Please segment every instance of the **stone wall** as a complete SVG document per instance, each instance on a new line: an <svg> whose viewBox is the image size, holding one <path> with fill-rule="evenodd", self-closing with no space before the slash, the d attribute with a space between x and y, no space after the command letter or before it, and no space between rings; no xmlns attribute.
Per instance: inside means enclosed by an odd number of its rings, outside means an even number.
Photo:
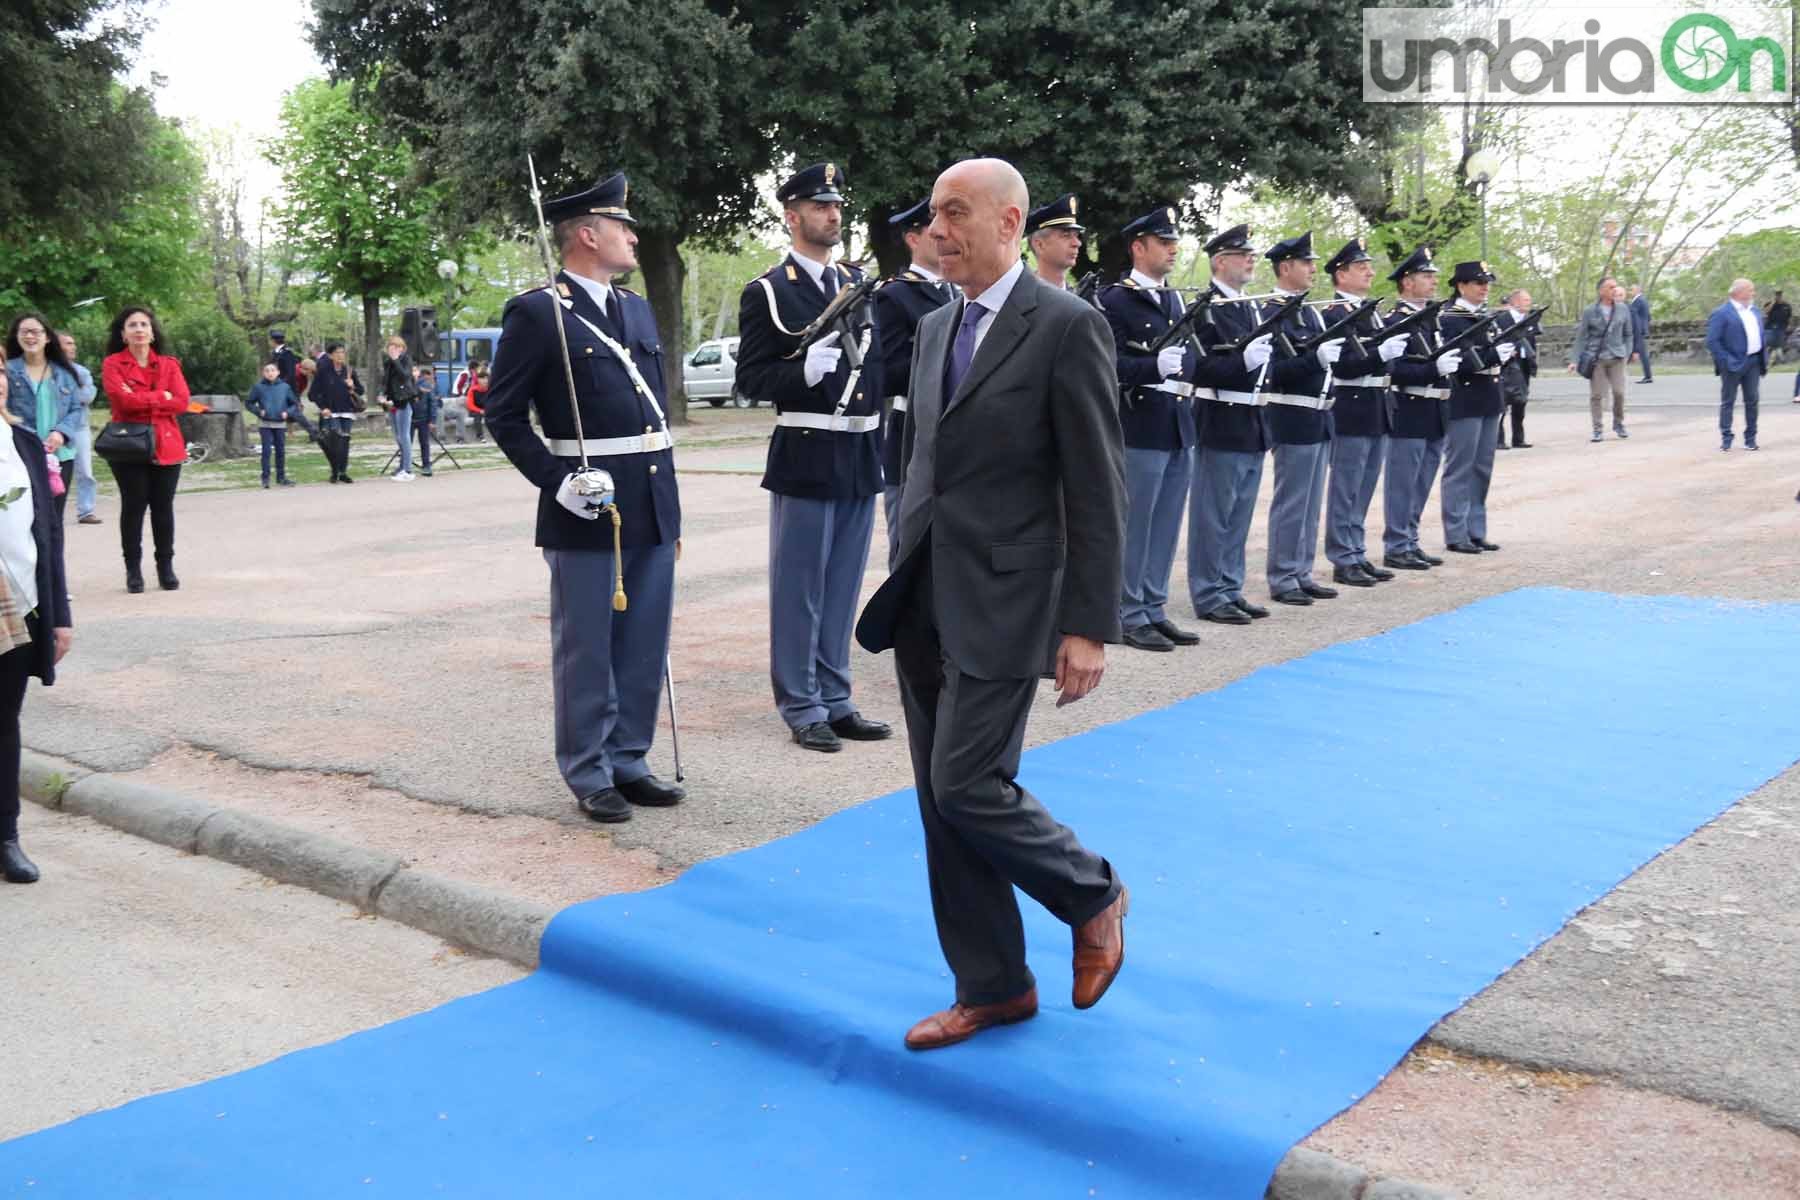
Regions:
<svg viewBox="0 0 1800 1200"><path fill-rule="evenodd" d="M1653 321L1649 342L1649 347L1653 362L1667 359L1702 361L1705 357L1704 343L1706 324L1705 320ZM1574 324L1545 325L1538 345L1544 361L1568 361L1574 337Z"/></svg>

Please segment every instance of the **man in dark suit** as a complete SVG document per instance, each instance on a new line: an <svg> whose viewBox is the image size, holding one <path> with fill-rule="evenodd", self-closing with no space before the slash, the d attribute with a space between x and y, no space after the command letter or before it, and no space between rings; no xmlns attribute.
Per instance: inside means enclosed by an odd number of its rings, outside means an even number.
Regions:
<svg viewBox="0 0 1800 1200"><path fill-rule="evenodd" d="M651 775L646 758L654 735L670 631L675 547L680 534L680 511L665 404L661 343L649 303L611 281L637 265L626 179L617 173L587 192L544 202L544 213L564 265L553 293L547 286L515 297L507 304L484 412L495 441L538 491L536 540L549 567L555 742L557 764L582 813L599 822L629 820L632 805L668 806L683 798L684 790ZM557 323L566 335L580 417L576 425ZM613 522L601 507L611 497L622 523L615 557ZM622 582L627 606L618 612L615 586ZM531 427L535 408L544 437Z"/></svg>
<svg viewBox="0 0 1800 1200"><path fill-rule="evenodd" d="M1633 348L1642 366L1642 377L1638 382L1642 384L1654 383L1648 341L1651 325L1651 314L1649 302L1638 284L1632 284L1630 290L1631 297L1629 306L1633 324Z"/></svg>
<svg viewBox="0 0 1800 1200"><path fill-rule="evenodd" d="M926 230L931 218L929 198L888 219L889 228L899 230L910 253L909 268L882 282L871 302L882 348L881 385L884 392L882 442L883 501L888 543L888 566L891 571L897 560L900 505L904 480L903 460L911 362L916 326L925 315L955 298L955 288L939 275L936 247Z"/></svg>
<svg viewBox="0 0 1800 1200"><path fill-rule="evenodd" d="M1516 355L1502 366L1501 381L1503 395L1511 415L1512 431L1511 448L1531 448L1531 443L1525 441L1524 420L1531 384L1538 371L1538 332L1521 335L1516 343L1518 350ZM1506 296L1507 311L1496 325L1503 331L1526 320L1532 307L1532 297L1525 288L1517 288ZM1509 448L1503 421L1498 434L1497 449ZM1648 372L1648 357L1645 351L1644 361Z"/></svg>
<svg viewBox="0 0 1800 1200"><path fill-rule="evenodd" d="M837 753L845 740L881 740L892 735L889 725L862 717L852 699L849 653L853 625L872 536L876 497L882 492L880 329L871 323L860 335L862 367L853 368L834 332L802 351L801 335L838 292L863 278L860 269L831 259L841 235L844 170L828 161L805 167L776 191L793 245L781 263L748 284L741 295L737 384L746 394L773 404L777 411L762 486L771 493L769 570L771 681L777 707L795 743L808 750Z"/></svg>
<svg viewBox="0 0 1800 1200"><path fill-rule="evenodd" d="M1757 451L1757 427L1761 378L1768 370L1768 342L1760 313L1755 304L1755 286L1749 279L1734 279L1725 302L1710 314L1705 344L1713 359L1714 368L1721 381L1719 424L1722 451L1730 451L1733 439L1733 413L1737 392L1742 390L1744 409L1744 441L1746 450Z"/></svg>
<svg viewBox="0 0 1800 1200"><path fill-rule="evenodd" d="M908 1048L923 1050L959 1043L988 1026L1027 1020L1038 1011L1014 887L1021 889L1074 929L1072 1004L1083 1009L1099 1001L1122 966L1128 894L1107 861L1088 850L1016 781L1027 719L1040 675L1053 668L1061 706L1096 688L1105 668L1104 642L1118 642L1125 493L1111 341L1106 321L1092 307L1025 272L1018 249L1029 196L1022 176L1003 160L961 161L940 175L932 195L934 237L945 277L963 288L965 300L930 313L919 325L913 361L909 447L898 567L870 601L856 629L859 642L872 652L895 649L940 943L956 980L956 1004L919 1022L905 1035Z"/></svg>

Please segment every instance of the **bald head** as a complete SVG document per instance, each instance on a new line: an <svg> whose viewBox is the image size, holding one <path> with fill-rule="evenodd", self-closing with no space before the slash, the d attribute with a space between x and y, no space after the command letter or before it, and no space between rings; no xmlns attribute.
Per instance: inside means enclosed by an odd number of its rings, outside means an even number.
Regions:
<svg viewBox="0 0 1800 1200"><path fill-rule="evenodd" d="M1740 304L1748 304L1753 300L1755 292L1755 286L1752 281L1746 278L1739 278L1734 280L1730 286L1729 293L1730 298Z"/></svg>
<svg viewBox="0 0 1800 1200"><path fill-rule="evenodd" d="M1021 174L1009 163L997 158L965 159L944 171L934 185L931 200L933 218L929 233L938 248L943 276L977 297L1018 261L1020 236L1029 202L1028 188Z"/></svg>

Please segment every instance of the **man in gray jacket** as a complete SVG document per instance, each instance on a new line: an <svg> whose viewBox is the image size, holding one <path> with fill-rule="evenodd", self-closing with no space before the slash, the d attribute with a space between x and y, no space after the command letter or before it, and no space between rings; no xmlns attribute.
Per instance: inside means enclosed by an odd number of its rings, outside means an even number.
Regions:
<svg viewBox="0 0 1800 1200"><path fill-rule="evenodd" d="M1614 433L1619 438L1629 437L1625 425L1626 386L1625 364L1637 357L1633 349L1634 327L1631 314L1624 300L1623 289L1614 278L1607 277L1598 284L1596 302L1584 309L1577 324L1569 370L1574 371L1591 360L1589 395L1593 442L1603 442L1603 422L1606 395L1611 392Z"/></svg>

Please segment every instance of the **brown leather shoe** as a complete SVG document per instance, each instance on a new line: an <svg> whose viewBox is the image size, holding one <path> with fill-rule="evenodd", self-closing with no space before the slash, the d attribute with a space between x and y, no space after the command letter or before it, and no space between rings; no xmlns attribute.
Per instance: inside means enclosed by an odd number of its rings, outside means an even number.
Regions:
<svg viewBox="0 0 1800 1200"><path fill-rule="evenodd" d="M1036 1016L1038 1009L1037 991L1034 987L1015 998L994 1004L973 1006L958 1002L948 1009L925 1018L913 1026L904 1037L907 1048L914 1050L927 1050L945 1047L962 1042L988 1027L1022 1022Z"/></svg>
<svg viewBox="0 0 1800 1200"><path fill-rule="evenodd" d="M1124 955L1123 921L1129 910L1129 890L1122 886L1119 894L1113 902L1074 932L1072 1003L1076 1009L1089 1009L1103 997L1122 967Z"/></svg>

